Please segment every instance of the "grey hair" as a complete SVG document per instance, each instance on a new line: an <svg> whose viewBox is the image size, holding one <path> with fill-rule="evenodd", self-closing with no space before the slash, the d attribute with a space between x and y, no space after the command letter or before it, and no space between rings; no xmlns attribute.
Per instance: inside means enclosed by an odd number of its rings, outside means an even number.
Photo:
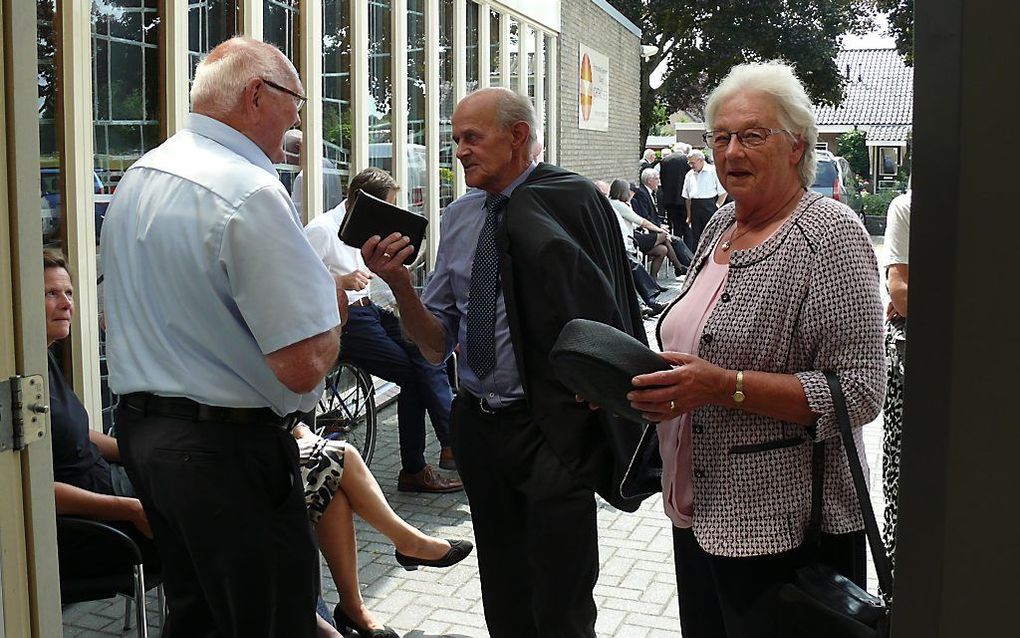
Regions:
<svg viewBox="0 0 1020 638"><path fill-rule="evenodd" d="M815 149L818 137L818 129L812 104L803 86L790 66L779 60L766 63L744 64L735 66L710 95L706 103L705 116L708 130L713 130L715 116L723 103L738 93L747 91L764 93L773 99L776 107L779 126L788 131L804 145L804 151L798 165L798 173L802 186L807 188L814 182L817 159Z"/></svg>
<svg viewBox="0 0 1020 638"><path fill-rule="evenodd" d="M702 151L698 149L693 149L688 154L688 159L697 158L703 160L707 159L705 155Z"/></svg>
<svg viewBox="0 0 1020 638"><path fill-rule="evenodd" d="M496 98L494 107L497 120L502 128L509 129L518 122L525 122L529 127L529 135L527 141L527 147L530 155L539 139L539 133L536 113L529 98L509 89L502 87L488 87L474 91L465 98L465 100L475 96L491 93L495 94Z"/></svg>
<svg viewBox="0 0 1020 638"><path fill-rule="evenodd" d="M282 83L288 75L295 79L299 77L292 63L273 45L238 35L220 44L204 57L197 67L190 95L192 111L215 117L223 117L236 107L247 84L254 78L267 78Z"/></svg>
<svg viewBox="0 0 1020 638"><path fill-rule="evenodd" d="M642 158L648 161L655 159L656 153L654 150L649 148L644 151Z"/></svg>
<svg viewBox="0 0 1020 638"><path fill-rule="evenodd" d="M642 170L640 177L641 183L646 186L647 184L653 176L656 177L660 174L653 168L649 167Z"/></svg>
<svg viewBox="0 0 1020 638"><path fill-rule="evenodd" d="M691 145L682 142L678 142L673 145L673 151L686 155L691 152L692 148Z"/></svg>

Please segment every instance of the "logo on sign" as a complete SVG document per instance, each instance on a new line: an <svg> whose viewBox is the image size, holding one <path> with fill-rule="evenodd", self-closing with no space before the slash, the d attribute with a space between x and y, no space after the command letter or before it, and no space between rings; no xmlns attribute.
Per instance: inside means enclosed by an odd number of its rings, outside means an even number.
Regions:
<svg viewBox="0 0 1020 638"><path fill-rule="evenodd" d="M586 52L582 57L580 73L580 103L583 120L587 122L590 118L591 114L594 95L593 94L593 76L591 63L588 55Z"/></svg>

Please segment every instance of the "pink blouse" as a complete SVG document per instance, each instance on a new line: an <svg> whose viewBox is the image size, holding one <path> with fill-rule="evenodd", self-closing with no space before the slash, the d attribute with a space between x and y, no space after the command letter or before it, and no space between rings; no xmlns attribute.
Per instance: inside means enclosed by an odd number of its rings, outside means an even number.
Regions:
<svg viewBox="0 0 1020 638"><path fill-rule="evenodd" d="M697 355L697 345L706 322L725 286L729 265L716 263L713 257L709 257L684 296L671 307L661 324L660 332L663 350ZM693 504L694 500L692 476L691 413L684 413L679 417L659 424L657 430L663 465L662 479L664 510L675 527L690 528L693 522Z"/></svg>

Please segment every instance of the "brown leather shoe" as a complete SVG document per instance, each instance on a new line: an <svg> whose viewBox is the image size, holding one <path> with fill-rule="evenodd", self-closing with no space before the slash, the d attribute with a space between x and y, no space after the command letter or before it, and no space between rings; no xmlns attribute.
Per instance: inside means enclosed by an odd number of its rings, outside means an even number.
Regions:
<svg viewBox="0 0 1020 638"><path fill-rule="evenodd" d="M448 493L460 491L464 488L461 480L446 478L437 472L433 466L427 465L422 471L412 474L401 470L398 476L398 491L407 492L432 493Z"/></svg>
<svg viewBox="0 0 1020 638"><path fill-rule="evenodd" d="M457 466L452 447L442 447L439 459L439 467L442 469L455 471L457 470Z"/></svg>

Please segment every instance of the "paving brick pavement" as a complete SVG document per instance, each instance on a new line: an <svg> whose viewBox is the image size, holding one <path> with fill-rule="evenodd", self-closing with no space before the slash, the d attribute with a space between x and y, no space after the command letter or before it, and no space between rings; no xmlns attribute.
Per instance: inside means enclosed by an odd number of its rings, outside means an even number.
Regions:
<svg viewBox="0 0 1020 638"><path fill-rule="evenodd" d="M596 629L599 638L652 638L680 636L670 527L657 496L648 499L635 514L623 514L600 500L598 510L601 572L594 593L599 613ZM377 618L396 630L404 638L487 638L475 555L448 570L426 569L407 573L395 562L392 546L384 536L357 520L360 571L364 599ZM452 538L472 538L470 512L463 493L443 495L407 494L395 490L399 463L395 409L391 404L380 412L380 439L371 468L395 510L410 523L433 535ZM134 635L122 630L123 604L122 598L70 606L63 613L65 636L97 637ZM867 454L871 470L872 498L877 513L882 511L881 478L881 419L865 427ZM331 609L339 597L323 561L323 595ZM664 267L660 282L671 289L661 299L668 300L675 296L680 283L666 276ZM427 454L431 463L438 463L438 445L430 430ZM150 636L160 636L155 619L155 597L150 593ZM875 591L877 586L869 557L869 590ZM654 344L655 319L646 322L650 340Z"/></svg>

